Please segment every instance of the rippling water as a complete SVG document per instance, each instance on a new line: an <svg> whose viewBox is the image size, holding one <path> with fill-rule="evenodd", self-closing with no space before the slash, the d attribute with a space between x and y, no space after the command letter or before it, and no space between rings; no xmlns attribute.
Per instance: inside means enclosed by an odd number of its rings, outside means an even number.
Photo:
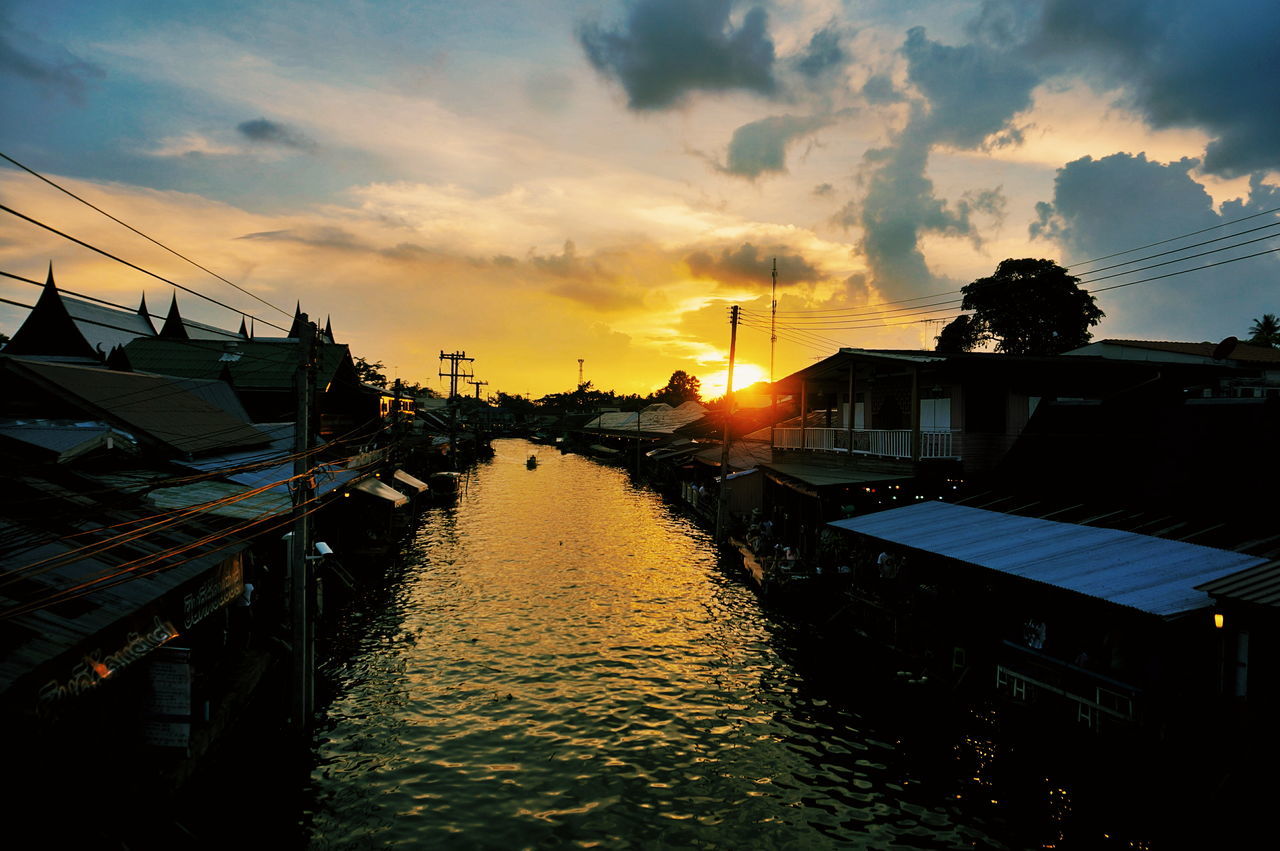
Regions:
<svg viewBox="0 0 1280 851"><path fill-rule="evenodd" d="M978 820L948 803L948 792L918 779L896 744L829 699L793 667L789 629L764 614L752 592L718 566L707 535L618 470L517 440L497 441L495 459L477 468L455 506L426 512L393 588L348 612L342 631L346 645L324 673L334 694L316 741L310 825L312 848L405 847L443 848L634 847L816 848L841 846L943 848L1002 847ZM524 458L536 449L540 465L527 471Z"/></svg>

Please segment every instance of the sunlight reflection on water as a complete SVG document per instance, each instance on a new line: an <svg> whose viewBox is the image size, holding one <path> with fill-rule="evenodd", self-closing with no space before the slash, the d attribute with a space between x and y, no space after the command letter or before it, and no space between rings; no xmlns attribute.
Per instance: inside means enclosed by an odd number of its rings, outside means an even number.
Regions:
<svg viewBox="0 0 1280 851"><path fill-rule="evenodd" d="M325 671L336 692L317 740L311 844L318 849L382 846L489 848L579 846L809 848L840 847L1002 848L976 824L902 775L892 745L861 731L859 718L817 695L786 660L785 629L764 615L751 592L718 568L707 535L617 470L540 446L538 468L526 470L529 443L497 440L495 459L479 467L456 506L426 512L393 594L352 611L344 628L352 649Z"/></svg>

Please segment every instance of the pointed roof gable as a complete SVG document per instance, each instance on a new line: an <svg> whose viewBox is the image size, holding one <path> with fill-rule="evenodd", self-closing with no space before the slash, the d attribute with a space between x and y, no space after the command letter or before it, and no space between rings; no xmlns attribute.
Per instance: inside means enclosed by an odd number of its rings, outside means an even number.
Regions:
<svg viewBox="0 0 1280 851"><path fill-rule="evenodd" d="M146 304L145 293L142 294L140 301L139 306L136 312L142 318L146 325L151 331L151 335L154 336L157 334L155 327L151 320L151 316Z"/></svg>
<svg viewBox="0 0 1280 851"><path fill-rule="evenodd" d="M246 319L242 314L242 319L238 333L242 337L246 339L250 339L250 335L246 325Z"/></svg>
<svg viewBox="0 0 1280 851"><path fill-rule="evenodd" d="M296 308L293 320L288 336L289 338L300 339L303 335L303 331L304 327L308 321L307 315L303 313L300 308L300 302L298 302Z"/></svg>
<svg viewBox="0 0 1280 851"><path fill-rule="evenodd" d="M333 335L331 324L331 318L327 316L323 333L328 342L332 343L336 342Z"/></svg>
<svg viewBox="0 0 1280 851"><path fill-rule="evenodd" d="M160 330L159 337L167 339L189 339L189 335L181 317L174 292L169 311L163 326Z"/></svg>
<svg viewBox="0 0 1280 851"><path fill-rule="evenodd" d="M55 284L52 267L50 262L47 281L35 306L5 347L5 353L12 355L66 357L98 360L100 355L81 332Z"/></svg>

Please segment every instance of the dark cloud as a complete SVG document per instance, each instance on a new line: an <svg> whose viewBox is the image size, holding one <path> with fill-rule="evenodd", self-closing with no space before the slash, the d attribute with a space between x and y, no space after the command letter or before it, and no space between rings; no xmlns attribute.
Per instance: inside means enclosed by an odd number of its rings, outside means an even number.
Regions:
<svg viewBox="0 0 1280 851"><path fill-rule="evenodd" d="M930 153L939 145L971 150L988 145L1017 143L1017 130L1009 124L1015 115L1031 105L1031 94L1040 77L1017 53L1000 45L977 43L954 47L930 40L922 27L909 29L901 51L907 61L908 79L923 99L913 99L907 123L888 146L866 152L862 173L867 192L860 202L851 202L836 216L836 222L862 229L861 247L877 290L920 293L953 283L938 281L929 269L919 242L926 233L980 240L980 233L973 220L975 213L1001 218L1004 201L998 189L975 190L952 202L936 197L934 185L925 174ZM887 79L872 89L881 100L890 100L894 92Z"/></svg>
<svg viewBox="0 0 1280 851"><path fill-rule="evenodd" d="M721 169L728 173L753 179L766 172L786 172L785 156L787 147L795 141L831 123L833 118L824 116L812 116L808 117L784 115L770 117L744 125L736 129L728 146L727 163Z"/></svg>
<svg viewBox="0 0 1280 851"><path fill-rule="evenodd" d="M510 268L516 266L519 262L516 258L509 255L501 254L492 256L491 261L493 265L502 268Z"/></svg>
<svg viewBox="0 0 1280 851"><path fill-rule="evenodd" d="M528 255L529 263L535 268L558 277L592 278L601 272L593 262L578 256L575 243L567 239L560 254L546 255L539 255L531 249Z"/></svg>
<svg viewBox="0 0 1280 851"><path fill-rule="evenodd" d="M590 62L602 74L618 81L627 93L629 107L636 110L661 109L676 105L695 90L719 92L740 89L771 95L777 86L773 70L775 58L774 45L767 31L767 14L759 6L749 10L736 30L730 25L731 0L632 0L622 28L610 31L592 23L579 27L578 38Z"/></svg>
<svg viewBox="0 0 1280 851"><path fill-rule="evenodd" d="M1027 53L1069 68L1084 68L1105 87L1123 87L1127 94L1123 102L1157 128L1190 127L1203 129L1213 137L1206 149L1202 167L1207 172L1229 177L1280 167L1280 88L1275 85L1276 45L1280 43L1280 7L1271 0L1234 0L1210 4L1195 0L1046 0L1036 29L1025 40Z"/></svg>
<svg viewBox="0 0 1280 851"><path fill-rule="evenodd" d="M836 188L830 183L823 183L814 187L813 194L820 197L827 197L833 195Z"/></svg>
<svg viewBox="0 0 1280 851"><path fill-rule="evenodd" d="M807 47L795 62L796 69L803 75L811 80L819 78L841 68L848 58L841 42L841 33L833 22L813 34Z"/></svg>
<svg viewBox="0 0 1280 851"><path fill-rule="evenodd" d="M926 129L933 141L963 148L977 148L989 136L1003 130L1014 115L1031 106L1031 94L1040 77L1025 63L1006 52L975 44L953 47L929 40L921 26L909 30L902 51L907 60L909 79L926 98L929 105L929 118Z"/></svg>
<svg viewBox="0 0 1280 851"><path fill-rule="evenodd" d="M797 253L788 254L786 246L776 245L763 251L750 243L744 243L736 249L723 249L718 257L706 251L694 252L684 259L694 277L714 279L724 283L764 287L771 286L772 261L777 260L779 286L788 286L821 280L822 276L819 270Z"/></svg>
<svg viewBox="0 0 1280 851"><path fill-rule="evenodd" d="M23 33L20 48L12 38L18 34L6 16L0 11L0 76L15 77L36 84L46 91L59 94L77 102L83 99L88 82L104 77L105 73L100 66L80 59L62 48L46 45L39 38Z"/></svg>
<svg viewBox="0 0 1280 851"><path fill-rule="evenodd" d="M285 125L263 118L241 122L236 128L244 137L255 143L277 145L302 150L314 149L315 145L308 137L296 130Z"/></svg>
<svg viewBox="0 0 1280 851"><path fill-rule="evenodd" d="M237 239L259 241L295 243L317 248L329 248L347 250L370 251L370 247L361 242L354 234L342 228L333 226L320 226L296 229L286 229L253 233L242 235Z"/></svg>
<svg viewBox="0 0 1280 851"><path fill-rule="evenodd" d="M873 105L883 105L903 102L906 98L894 85L890 77L880 74L869 77L862 87L861 92L866 101Z"/></svg>
<svg viewBox="0 0 1280 851"><path fill-rule="evenodd" d="M1066 164L1056 175L1053 201L1037 204L1038 220L1031 227L1031 236L1054 240L1065 250L1070 271L1084 280L1086 288L1095 289L1192 268L1264 249L1265 243L1141 271L1140 268L1186 255L1170 254L1144 261L1140 258L1272 222L1275 217L1258 219L1097 262L1084 262L1209 228L1280 206L1280 190L1253 179L1249 198L1228 203L1216 212L1212 199L1189 174L1198 163L1189 159L1162 165L1141 155L1117 154L1098 159L1088 157ZM1275 307L1274 282L1280 275L1280 262L1272 254L1099 294L1099 303L1108 314L1108 335L1124 334L1126 325L1157 326L1170 339L1213 340L1246 331L1249 319ZM1186 251L1191 254L1260 236L1255 233ZM1102 271L1102 267L1130 262L1138 262Z"/></svg>

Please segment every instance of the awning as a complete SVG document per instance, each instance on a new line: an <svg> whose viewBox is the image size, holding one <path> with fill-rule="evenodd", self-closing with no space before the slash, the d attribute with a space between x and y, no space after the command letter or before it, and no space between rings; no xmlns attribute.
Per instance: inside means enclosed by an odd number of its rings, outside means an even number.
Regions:
<svg viewBox="0 0 1280 851"><path fill-rule="evenodd" d="M403 484L419 493L425 492L428 488L427 484L409 474L403 470L397 469L393 475L393 479Z"/></svg>
<svg viewBox="0 0 1280 851"><path fill-rule="evenodd" d="M758 467L746 470L730 473L723 479L730 482L759 472ZM718 482L721 481L721 477L718 476L713 479Z"/></svg>
<svg viewBox="0 0 1280 851"><path fill-rule="evenodd" d="M913 476L910 472L891 472L864 470L848 467L800 462L780 462L776 461L765 465L767 471L794 479L814 487L820 487L838 485L856 485L909 479ZM781 484L787 484L775 476L769 476Z"/></svg>
<svg viewBox="0 0 1280 851"><path fill-rule="evenodd" d="M354 486L354 489L391 502L397 507L407 504L409 501L408 497L377 479L368 478L362 480Z"/></svg>
<svg viewBox="0 0 1280 851"><path fill-rule="evenodd" d="M1209 606L1209 596L1196 587L1264 563L1265 559L1240 553L1117 530L1057 522L932 501L828 523L832 527L1061 588L1165 617Z"/></svg>

